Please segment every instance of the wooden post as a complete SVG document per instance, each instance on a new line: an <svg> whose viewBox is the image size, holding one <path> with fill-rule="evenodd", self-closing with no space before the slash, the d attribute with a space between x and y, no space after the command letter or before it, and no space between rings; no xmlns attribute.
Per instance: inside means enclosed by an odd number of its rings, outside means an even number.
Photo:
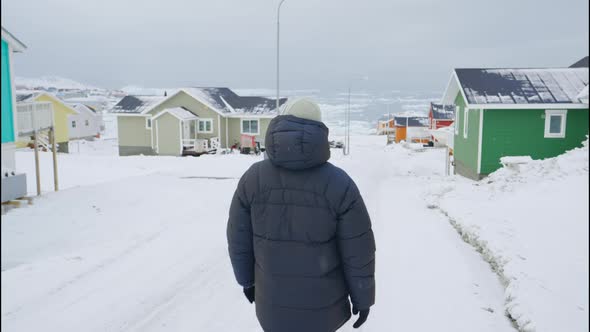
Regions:
<svg viewBox="0 0 590 332"><path fill-rule="evenodd" d="M36 177L36 181L37 195L40 196L41 194L40 172L39 158L38 145L38 134L36 130L34 132L34 151L35 163Z"/></svg>
<svg viewBox="0 0 590 332"><path fill-rule="evenodd" d="M52 147L53 165L54 185L54 190L57 191L59 190L58 179L57 158L57 146L55 138L55 131L53 127L50 130L50 140Z"/></svg>
<svg viewBox="0 0 590 332"><path fill-rule="evenodd" d="M450 175L450 150L448 144L445 149L446 154L445 171L445 175L448 176Z"/></svg>

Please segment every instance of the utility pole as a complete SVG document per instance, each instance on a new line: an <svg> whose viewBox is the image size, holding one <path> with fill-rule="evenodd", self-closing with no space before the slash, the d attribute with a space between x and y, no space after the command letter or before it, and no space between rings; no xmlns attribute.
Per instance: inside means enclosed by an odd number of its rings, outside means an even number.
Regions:
<svg viewBox="0 0 590 332"><path fill-rule="evenodd" d="M346 150L345 155L348 155L350 152L350 114L351 94L351 88L349 84L348 91L348 103L346 115L345 132L345 148Z"/></svg>
<svg viewBox="0 0 590 332"><path fill-rule="evenodd" d="M280 104L279 100L280 92L280 68L279 63L280 59L279 54L280 56L280 10L282 5L285 0L281 0L278 6L277 11L277 30L276 53L276 110L278 113Z"/></svg>
<svg viewBox="0 0 590 332"><path fill-rule="evenodd" d="M347 110L345 114L345 138L344 155L346 155L350 154L350 136L351 130L350 132L351 102L351 86L354 80L350 80L348 86L348 105ZM368 77L364 76L360 78L355 79L357 80L361 80L365 81L368 80Z"/></svg>

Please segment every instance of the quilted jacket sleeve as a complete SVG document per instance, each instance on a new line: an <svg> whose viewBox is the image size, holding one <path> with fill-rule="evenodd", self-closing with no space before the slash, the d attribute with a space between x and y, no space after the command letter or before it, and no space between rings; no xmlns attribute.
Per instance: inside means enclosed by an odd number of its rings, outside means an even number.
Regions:
<svg viewBox="0 0 590 332"><path fill-rule="evenodd" d="M234 273L237 281L242 287L251 287L254 283L254 265L253 236L250 213L250 203L246 194L246 187L250 181L247 180L252 177L253 170L251 169L242 176L239 182L231 203L227 228L227 235L229 254Z"/></svg>
<svg viewBox="0 0 590 332"><path fill-rule="evenodd" d="M358 189L354 182L350 179L342 201L338 217L338 224L337 235L342 264L352 303L359 310L366 309L373 305L375 301L375 281L374 277L375 269L375 242L373 233L371 227L371 222L366 207Z"/></svg>

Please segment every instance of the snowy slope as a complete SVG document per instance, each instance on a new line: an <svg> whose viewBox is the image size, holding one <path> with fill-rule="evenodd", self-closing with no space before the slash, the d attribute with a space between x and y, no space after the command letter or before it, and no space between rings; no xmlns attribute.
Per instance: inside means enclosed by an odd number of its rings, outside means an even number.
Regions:
<svg viewBox="0 0 590 332"><path fill-rule="evenodd" d="M102 90L96 87L78 82L74 80L57 76L43 76L38 78L33 78L15 77L15 85L21 87L30 89L35 88L41 88L48 89L52 88L59 89L87 90Z"/></svg>
<svg viewBox="0 0 590 332"><path fill-rule="evenodd" d="M588 141L584 148L576 149L558 157L540 161L533 161L517 170L505 168L499 170L480 183L466 183L441 185L442 198L437 202L462 234L466 240L482 250L484 255L497 270L506 287L507 310L514 319L522 331L588 331L588 282L589 278L588 263L588 220Z"/></svg>

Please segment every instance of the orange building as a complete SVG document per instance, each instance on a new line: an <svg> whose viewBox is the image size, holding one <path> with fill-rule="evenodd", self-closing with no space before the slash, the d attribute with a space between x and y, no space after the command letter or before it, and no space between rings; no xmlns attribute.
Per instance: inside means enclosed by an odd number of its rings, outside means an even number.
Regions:
<svg viewBox="0 0 590 332"><path fill-rule="evenodd" d="M395 142L398 143L404 141L415 143L428 143L430 140L430 133L428 132L429 122L428 117L414 116L397 116L394 118L395 136Z"/></svg>

